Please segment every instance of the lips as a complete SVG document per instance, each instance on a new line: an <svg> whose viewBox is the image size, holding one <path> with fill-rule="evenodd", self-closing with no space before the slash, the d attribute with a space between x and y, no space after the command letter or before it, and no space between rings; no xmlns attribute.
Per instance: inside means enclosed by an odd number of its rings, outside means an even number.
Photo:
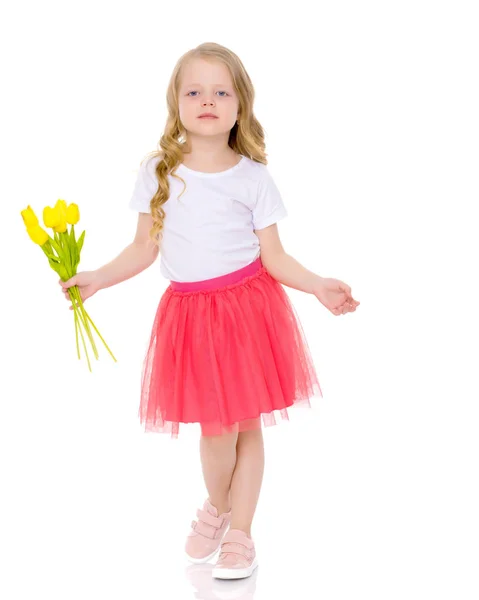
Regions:
<svg viewBox="0 0 479 600"><path fill-rule="evenodd" d="M207 119L209 118L214 119L219 118L215 115L209 114L204 114L199 116L200 119L207 118Z"/></svg>

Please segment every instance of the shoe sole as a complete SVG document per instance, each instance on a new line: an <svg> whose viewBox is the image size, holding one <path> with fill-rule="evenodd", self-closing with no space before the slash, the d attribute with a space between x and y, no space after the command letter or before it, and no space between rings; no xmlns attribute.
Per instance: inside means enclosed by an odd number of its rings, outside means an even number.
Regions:
<svg viewBox="0 0 479 600"><path fill-rule="evenodd" d="M191 562L195 564L200 564L205 563L212 559L218 552L220 548L219 546L215 551L208 556L201 558L196 558L192 557L186 553L185 552L185 557Z"/></svg>
<svg viewBox="0 0 479 600"><path fill-rule="evenodd" d="M253 572L258 565L256 556L254 560L250 567L241 569L213 568L212 573L212 577L220 579L237 579L249 577Z"/></svg>

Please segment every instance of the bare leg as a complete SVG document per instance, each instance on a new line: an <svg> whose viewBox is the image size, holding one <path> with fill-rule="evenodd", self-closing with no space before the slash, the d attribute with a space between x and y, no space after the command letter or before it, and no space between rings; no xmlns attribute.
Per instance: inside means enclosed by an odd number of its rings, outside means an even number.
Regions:
<svg viewBox="0 0 479 600"><path fill-rule="evenodd" d="M203 474L210 501L217 509L219 515L230 510L231 506L231 502L229 490L232 476L236 462L236 445L238 437L238 432L214 436L206 436L202 435L200 438L200 452Z"/></svg>
<svg viewBox="0 0 479 600"><path fill-rule="evenodd" d="M264 447L262 430L259 425L258 428L253 430L240 432L238 435L236 464L231 483L232 518L230 528L242 530L251 538L251 526L259 497L264 471Z"/></svg>

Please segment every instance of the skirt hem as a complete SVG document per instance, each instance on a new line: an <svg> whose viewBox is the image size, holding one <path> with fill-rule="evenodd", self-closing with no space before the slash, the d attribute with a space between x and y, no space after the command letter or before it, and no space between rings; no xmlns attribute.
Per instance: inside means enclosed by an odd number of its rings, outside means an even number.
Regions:
<svg viewBox="0 0 479 600"><path fill-rule="evenodd" d="M145 420L139 410L140 424L144 426L144 432L147 433L171 434L171 438L178 438L180 430L180 425L183 428L200 425L201 429L202 435L215 436L230 431L247 431L253 429L265 428L275 426L284 421L291 421L288 409L294 408L314 410L311 404L311 399L320 398L324 398L320 385L318 383L314 385L314 391L308 397L295 400L291 403L282 408L275 408L268 412L262 412L231 423L203 422L199 421L164 421L160 418L159 420ZM279 413L281 419L276 421L275 413Z"/></svg>

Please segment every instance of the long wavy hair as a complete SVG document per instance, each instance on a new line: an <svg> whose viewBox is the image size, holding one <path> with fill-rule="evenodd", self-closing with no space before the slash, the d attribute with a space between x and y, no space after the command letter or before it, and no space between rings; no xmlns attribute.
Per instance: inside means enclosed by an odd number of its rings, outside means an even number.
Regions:
<svg viewBox="0 0 479 600"><path fill-rule="evenodd" d="M178 103L178 91L183 67L189 60L198 58L222 61L228 68L239 100L238 119L230 132L228 144L235 151L255 161L267 165L264 129L254 115L253 108L255 93L251 79L238 56L226 47L216 43L208 42L186 52L177 62L172 73L167 90L166 98L167 104L167 115L166 126L155 151L149 152L140 164L155 157L161 157L155 169L158 182L158 188L150 203L153 226L148 236L156 245L160 246L163 232L165 213L163 206L170 197L169 175L183 181L184 188L178 198L186 191L186 182L176 172L177 167L183 162L183 147L187 141L187 132L180 121Z"/></svg>

